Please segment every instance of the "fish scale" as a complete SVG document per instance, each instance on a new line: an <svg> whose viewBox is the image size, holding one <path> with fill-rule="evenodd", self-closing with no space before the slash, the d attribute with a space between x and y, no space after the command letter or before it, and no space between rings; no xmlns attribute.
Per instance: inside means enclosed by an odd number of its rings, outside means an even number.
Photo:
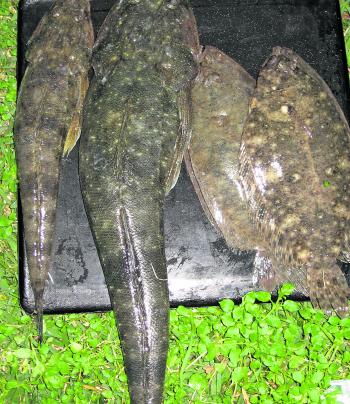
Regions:
<svg viewBox="0 0 350 404"><path fill-rule="evenodd" d="M68 153L74 146L80 133L80 119L83 101L88 85L88 71L90 67L90 56L93 43L93 30L90 17L90 5L88 0L57 0L49 11L42 19L30 39L26 56L28 64L19 90L14 129L14 136L24 228L25 246L28 260L29 274L35 300L38 324L39 338L42 339L42 323L43 297L45 286L51 266L51 259L56 213L61 158L64 153Z"/></svg>
<svg viewBox="0 0 350 404"><path fill-rule="evenodd" d="M289 273L297 273L306 281L312 302L326 311L335 310L340 317L347 313L349 289L344 276L336 262L344 243L345 229L349 223L349 210L344 202L348 200L348 180L350 172L349 147L349 128L341 110L326 84L312 68L291 50L277 47L265 63L259 75L256 90L250 105L250 113L246 122L242 140L240 160L241 164L240 175L253 221L262 236L268 243L268 253L273 259L276 272L285 280L288 271L283 272L283 268L291 268Z"/></svg>
<svg viewBox="0 0 350 404"><path fill-rule="evenodd" d="M191 11L180 2L173 2L145 0L140 2L122 1L112 8L100 30L94 49L92 61L95 73L88 94L85 107L79 159L80 180L84 202L103 270L120 337L131 402L136 403L160 403L162 398L168 343L168 321L169 303L163 225L164 197L176 181L184 150L189 140L189 94L191 81L196 74L195 54L198 50L198 41L195 22Z"/></svg>

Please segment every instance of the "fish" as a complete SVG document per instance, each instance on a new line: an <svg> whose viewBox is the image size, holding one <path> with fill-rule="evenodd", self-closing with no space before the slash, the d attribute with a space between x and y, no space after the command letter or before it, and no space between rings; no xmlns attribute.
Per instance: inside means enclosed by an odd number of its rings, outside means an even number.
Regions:
<svg viewBox="0 0 350 404"><path fill-rule="evenodd" d="M337 258L343 249L350 216L348 205L350 164L349 153L349 126L339 105L327 85L315 70L291 49L276 47L266 61L259 74L255 91L250 103L250 111L244 126L240 152L240 166L239 173L251 219L261 239L265 240L267 252L278 275L283 279L287 276L298 276L301 282L306 284L310 299L314 306L322 309L327 313L334 312L341 317L348 315L348 304L349 288L343 273L336 263Z"/></svg>
<svg viewBox="0 0 350 404"><path fill-rule="evenodd" d="M169 303L167 273L164 246L163 212L165 196L176 183L184 153L191 136L190 123L191 115L190 88L197 73L197 55L199 43L195 19L190 8L182 1L143 0L117 2L110 11L99 32L94 46L92 60L94 74L86 100L79 154L79 170L83 200L104 274L120 338L131 403L162 403L168 344Z"/></svg>
<svg viewBox="0 0 350 404"><path fill-rule="evenodd" d="M90 4L88 0L56 0L52 7L40 21L29 41L26 54L27 66L19 90L14 127L14 138L24 229L24 234L30 281L34 294L39 338L42 342L43 330L43 298L45 287L52 264L53 236L54 236L61 158L70 152L79 138L83 103L88 86L88 72L90 68L90 59L94 38L90 12Z"/></svg>
<svg viewBox="0 0 350 404"><path fill-rule="evenodd" d="M258 248L259 242L256 238L256 232L250 221L239 176L239 159L240 145L245 121L248 115L249 103L254 91L256 81L235 61L217 48L207 45L200 57L200 69L191 92L192 110L192 134L190 144L184 158L187 170L202 206L212 224L224 238L228 245L232 248L243 250L253 250Z"/></svg>
<svg viewBox="0 0 350 404"><path fill-rule="evenodd" d="M240 147L244 124L249 112L249 104L255 88L256 80L237 62L220 50L212 46L206 46L204 50L199 57L200 68L191 92L192 118L192 134L189 147L184 156L187 171L206 216L218 233L230 248L236 251L250 251L255 252L253 267L254 287L261 289L274 289L276 282L276 275L267 251L267 245L256 231L250 216L239 174L239 163ZM288 281L297 283L299 292L306 293L303 283L289 275Z"/></svg>

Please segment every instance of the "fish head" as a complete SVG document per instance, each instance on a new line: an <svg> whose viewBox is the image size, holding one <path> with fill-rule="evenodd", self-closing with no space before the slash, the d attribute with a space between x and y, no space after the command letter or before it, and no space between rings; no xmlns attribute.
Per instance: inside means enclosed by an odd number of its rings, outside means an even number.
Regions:
<svg viewBox="0 0 350 404"><path fill-rule="evenodd" d="M57 0L49 14L55 19L72 19L76 21L82 23L90 18L90 0Z"/></svg>
<svg viewBox="0 0 350 404"><path fill-rule="evenodd" d="M49 64L53 60L55 65L58 60L68 65L81 66L86 64L86 60L90 58L94 37L90 11L90 4L89 0L57 0L47 14L45 14L32 35L28 43L27 48L26 58L28 62L33 63L39 62Z"/></svg>
<svg viewBox="0 0 350 404"><path fill-rule="evenodd" d="M92 26L91 17L90 0L60 0L54 7L52 14L53 18L61 19L64 26L68 27L68 25L74 24L75 26L79 26L82 33L86 34L86 38L84 38L88 47L92 48L94 41L93 27ZM69 10L69 13L66 12Z"/></svg>
<svg viewBox="0 0 350 404"><path fill-rule="evenodd" d="M152 10L156 10L163 6L166 2L165 0L129 0L128 3L134 5L141 5L141 6Z"/></svg>
<svg viewBox="0 0 350 404"><path fill-rule="evenodd" d="M163 78L164 82L176 91L178 91L188 86L191 81L197 76L198 66L190 51L186 46L181 46L180 44L176 46L166 46L162 55L161 60L156 66L158 70Z"/></svg>
<svg viewBox="0 0 350 404"><path fill-rule="evenodd" d="M163 28L167 34L163 43L162 52L160 52L158 62L156 66L166 84L177 91L189 86L190 84L197 75L198 71L199 57L201 52L201 48L199 44L198 32L194 15L191 9L186 6L184 0L171 0L164 3L162 11L165 23ZM176 24L169 24L169 20L171 22L176 21Z"/></svg>

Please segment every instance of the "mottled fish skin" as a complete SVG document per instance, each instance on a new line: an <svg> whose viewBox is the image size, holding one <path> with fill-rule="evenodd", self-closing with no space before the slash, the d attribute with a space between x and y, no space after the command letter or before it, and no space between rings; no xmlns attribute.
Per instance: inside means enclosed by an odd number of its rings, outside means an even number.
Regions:
<svg viewBox="0 0 350 404"><path fill-rule="evenodd" d="M281 273L284 267L292 268L290 272L304 274L312 303L330 313L333 309L340 317L347 314L349 289L345 278L335 261L341 251L345 229L350 221L348 208L350 163L349 158L349 129L342 111L325 83L311 67L291 50L279 47L274 49L260 72L255 93L250 105L250 113L246 122L241 145L240 172L241 179L254 223L261 235L269 244L269 255L274 258L277 270L283 279L287 273Z"/></svg>
<svg viewBox="0 0 350 404"><path fill-rule="evenodd" d="M42 19L30 40L26 57L28 64L21 85L18 97L14 130L16 155L24 226L25 241L31 285L34 293L40 340L42 336L43 293L50 268L56 211L61 156L72 149L80 133L80 123L83 101L88 85L87 75L90 65L90 58L93 41L93 30L90 18L90 5L88 0L57 0L51 9Z"/></svg>
<svg viewBox="0 0 350 404"><path fill-rule="evenodd" d="M249 102L255 87L255 80L235 61L216 48L207 46L201 56L200 61L200 70L192 90L192 135L189 149L185 156L186 167L201 203L211 222L221 233L231 247L247 250L257 248L259 243L256 237L256 232L250 221L239 176L239 152L244 123L248 113Z"/></svg>
<svg viewBox="0 0 350 404"><path fill-rule="evenodd" d="M189 140L190 109L189 98L191 81L197 73L195 54L198 50L198 41L195 22L191 11L180 2L150 1L122 1L114 6L101 28L93 51L93 63L95 74L89 90L85 107L80 152L80 178L85 206L103 269L120 336L131 401L133 403L161 403L162 399L168 344L168 316L169 308L166 263L164 250L163 213L165 195L176 180L178 168Z"/></svg>
<svg viewBox="0 0 350 404"><path fill-rule="evenodd" d="M239 164L240 146L244 124L248 114L250 100L253 94L256 82L239 64L219 50L208 45L200 57L200 71L197 77L191 93L193 115L192 120L193 133L191 139L189 150L185 154L186 167L203 208L208 218L225 239L228 245L234 249L256 251L254 270L258 287L266 289L272 289L280 282L287 280L296 284L299 292L307 294L305 287L305 277L299 272L283 271L288 275L284 279L280 279L267 253L268 244L255 229L250 216L239 174Z"/></svg>

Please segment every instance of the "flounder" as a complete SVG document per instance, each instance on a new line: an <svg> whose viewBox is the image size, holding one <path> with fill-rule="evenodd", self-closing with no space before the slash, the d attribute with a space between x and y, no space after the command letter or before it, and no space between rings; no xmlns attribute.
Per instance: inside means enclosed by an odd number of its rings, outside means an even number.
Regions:
<svg viewBox="0 0 350 404"><path fill-rule="evenodd" d="M192 90L192 135L189 149L185 154L186 167L204 211L216 230L222 235L229 246L236 250L254 250L256 254L254 264L254 277L257 282L256 287L263 288L270 287L271 279L275 277L271 262L266 252L266 244L256 231L249 214L239 174L239 164L240 146L244 124L249 112L249 103L254 91L256 82L238 63L216 48L211 46L206 46L204 51L200 56L200 70ZM298 279L288 278L299 285L299 291L306 293L300 286Z"/></svg>
<svg viewBox="0 0 350 404"><path fill-rule="evenodd" d="M181 1L142 0L138 1L119 1L111 10L99 32L94 48L92 60L95 74L89 90L85 107L80 152L80 176L84 202L104 273L120 336L131 401L133 403L161 403L162 398L168 343L168 320L169 308L167 274L164 247L163 220L164 198L176 181L185 149L190 139L190 85L197 73L196 55L199 47L195 20L191 10Z"/></svg>
<svg viewBox="0 0 350 404"><path fill-rule="evenodd" d="M90 58L93 41L93 30L90 15L90 0L56 0L52 8L42 19L30 39L26 56L28 64L20 88L18 96L14 130L15 145L24 228L25 243L31 284L34 293L40 341L42 336L43 295L50 268L58 191L61 157L73 148L80 134L80 124L83 102L88 85L88 71L90 67Z"/></svg>
<svg viewBox="0 0 350 404"><path fill-rule="evenodd" d="M347 315L349 289L344 275L335 261L344 247L345 232L349 224L349 181L350 169L349 146L349 127L342 111L328 87L318 74L300 57L291 50L277 47L273 51L260 72L254 94L250 104L250 112L245 124L241 147L240 162L240 176L253 223L266 245L267 253L271 259L276 272L282 281L288 279L288 267L290 274L300 278L301 283L306 283L312 303L327 311L333 310L340 316Z"/></svg>
<svg viewBox="0 0 350 404"><path fill-rule="evenodd" d="M223 236L228 244L232 247L244 250L255 249L258 245L255 235L255 230L250 221L239 176L239 152L244 123L248 114L249 102L255 88L255 80L236 62L215 47L207 46L200 57L200 70L192 90L192 135L189 149L185 155L186 167L203 208L211 222Z"/></svg>

